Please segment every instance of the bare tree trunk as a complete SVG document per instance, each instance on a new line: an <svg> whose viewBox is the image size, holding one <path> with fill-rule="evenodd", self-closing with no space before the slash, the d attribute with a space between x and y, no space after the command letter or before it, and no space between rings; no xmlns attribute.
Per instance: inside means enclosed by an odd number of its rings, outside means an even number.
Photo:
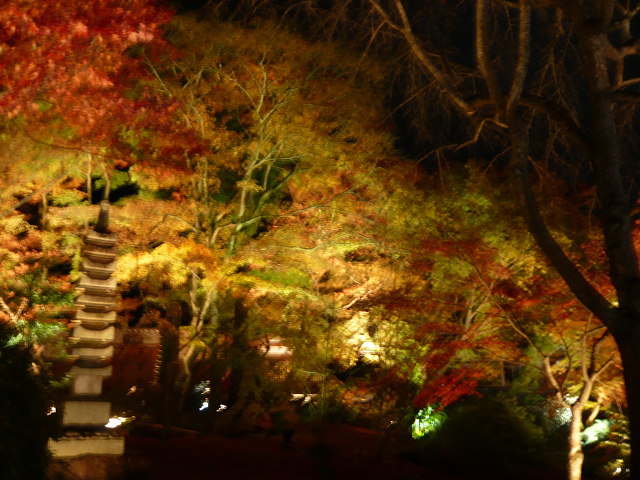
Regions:
<svg viewBox="0 0 640 480"><path fill-rule="evenodd" d="M579 401L571 407L572 415L568 437L569 449L567 463L568 480L581 480L582 468L584 460L584 455L581 442L582 436L582 413L585 406Z"/></svg>
<svg viewBox="0 0 640 480"><path fill-rule="evenodd" d="M234 308L234 317L232 337L231 354L231 369L228 401L230 407L240 400L240 391L244 375L244 357L247 351L248 347L246 332L246 323L248 310L244 304L243 299L240 298L236 300Z"/></svg>
<svg viewBox="0 0 640 480"><path fill-rule="evenodd" d="M638 434L640 428L640 321L636 320L634 328L630 328L627 335L620 334L614 336L618 345L624 368L623 372L625 381L627 401L627 413L632 434L630 439L631 451L631 463L630 467L631 475L631 479L636 480L640 479L640 434Z"/></svg>
<svg viewBox="0 0 640 480"><path fill-rule="evenodd" d="M110 177L107 171L106 167L103 166L103 175L105 182L105 188L103 196L103 200L109 200L111 186L111 182Z"/></svg>
<svg viewBox="0 0 640 480"><path fill-rule="evenodd" d="M585 427L588 427L592 425L597 417L597 416L600 411L602 403L602 397L598 396L597 403L595 407L594 407L585 423Z"/></svg>
<svg viewBox="0 0 640 480"><path fill-rule="evenodd" d="M87 163L86 182L86 188L89 206L90 205L92 204L92 158L90 154L89 155L89 159Z"/></svg>
<svg viewBox="0 0 640 480"><path fill-rule="evenodd" d="M605 53L608 43L607 34L601 33L593 35L586 28L580 37L580 46L585 62L584 70L589 83L594 137L594 151L590 161L593 169L597 195L602 211L601 222L609 266L609 275L616 290L619 306L607 309L614 314L610 320L603 314L601 319L610 329L618 345L623 364L631 438L631 479L640 479L640 357L638 353L640 349L640 268L632 234L633 224L627 195L621 178L619 141L615 123L614 109Z"/></svg>
<svg viewBox="0 0 640 480"><path fill-rule="evenodd" d="M182 381L182 387L180 393L178 404L179 411L183 410L190 384L192 379L192 375L191 364L194 359L195 347L194 343L188 346L188 347L182 359L182 375L181 373Z"/></svg>
<svg viewBox="0 0 640 480"><path fill-rule="evenodd" d="M191 343L184 354L181 363L181 374L180 374L182 385L178 401L179 409L182 410L184 406L192 377L191 365L194 359L195 348L195 344ZM191 281L191 288L189 292L189 299L192 318L190 326L194 329L193 334L194 338L197 334L199 329L199 321L201 310L198 306L197 299L197 277L194 271L192 272Z"/></svg>
<svg viewBox="0 0 640 480"><path fill-rule="evenodd" d="M46 229L46 219L48 212L48 205L47 192L43 191L41 200L40 217L40 226L42 229Z"/></svg>
<svg viewBox="0 0 640 480"><path fill-rule="evenodd" d="M183 408L191 381L193 376L192 365L197 358L201 351L197 349L196 344L192 342L201 332L206 320L209 310L212 310L210 321L217 322L217 310L215 303L217 296L217 284L207 291L203 304L199 307L197 298L198 288L198 278L195 272L192 271L191 280L191 287L189 291L189 304L191 312L191 321L190 325L193 329L188 345L181 362L181 369L180 378L182 385L179 396L179 408ZM205 356L209 353L205 351Z"/></svg>

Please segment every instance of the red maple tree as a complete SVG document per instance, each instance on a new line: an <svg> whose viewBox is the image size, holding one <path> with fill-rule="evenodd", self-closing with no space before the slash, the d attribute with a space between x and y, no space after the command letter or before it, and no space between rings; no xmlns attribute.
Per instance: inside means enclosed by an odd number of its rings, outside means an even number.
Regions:
<svg viewBox="0 0 640 480"><path fill-rule="evenodd" d="M149 77L144 65L145 58L171 49L163 39L162 26L171 20L173 13L160 1L138 0L103 0L41 1L10 0L0 5L0 67L0 115L7 120L19 120L32 137L49 140L54 133L57 143L92 151L92 145L108 146L119 143L123 126L138 128L145 122L166 123L174 108L145 86L144 79Z"/></svg>

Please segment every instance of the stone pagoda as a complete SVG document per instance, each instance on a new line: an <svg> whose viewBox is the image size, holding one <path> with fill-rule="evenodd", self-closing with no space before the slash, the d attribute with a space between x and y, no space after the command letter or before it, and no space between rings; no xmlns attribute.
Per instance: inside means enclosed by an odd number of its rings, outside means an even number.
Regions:
<svg viewBox="0 0 640 480"><path fill-rule="evenodd" d="M102 399L103 379L112 375L111 361L114 350L112 345L115 335L116 279L112 277L117 263L117 235L108 232L109 201L103 200L100 205L100 212L97 226L86 234L81 277L77 286L81 294L76 301L77 310L73 330L69 339L72 349L71 359L74 363L69 372L72 381L70 398L63 404L62 424L64 435L57 441L50 440L49 446L54 458L69 458L90 455L122 455L124 451L124 438L106 427L110 417L111 403Z"/></svg>

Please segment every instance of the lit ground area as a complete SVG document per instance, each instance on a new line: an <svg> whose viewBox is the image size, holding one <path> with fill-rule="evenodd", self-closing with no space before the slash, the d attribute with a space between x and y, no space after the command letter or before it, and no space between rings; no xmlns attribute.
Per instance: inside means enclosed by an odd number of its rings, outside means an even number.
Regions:
<svg viewBox="0 0 640 480"><path fill-rule="evenodd" d="M283 436L259 436L228 438L215 436L209 437L186 435L169 439L164 443L158 438L136 435L128 436L126 447L131 467L135 463L136 478L146 478L155 480L228 479L262 480L266 479L297 480L334 479L339 480L378 479L463 480L471 477L467 475L455 475L413 463L395 454L397 447L385 441L384 436L372 431L341 425L331 425L327 431L325 448L313 447L319 439L307 429L297 429L292 440L292 450L283 450ZM521 480L538 479L553 480L565 478L562 473L539 471L528 467L506 477L502 475L474 475L474 480L489 479L517 478Z"/></svg>

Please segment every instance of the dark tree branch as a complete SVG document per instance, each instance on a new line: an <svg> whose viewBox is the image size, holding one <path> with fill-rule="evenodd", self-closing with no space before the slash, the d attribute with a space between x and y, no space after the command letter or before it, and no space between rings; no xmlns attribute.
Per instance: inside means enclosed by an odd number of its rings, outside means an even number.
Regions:
<svg viewBox="0 0 640 480"><path fill-rule="evenodd" d="M369 0L374 8L391 27L399 31L403 34L413 53L429 73L435 78L451 100L457 106L469 116L474 113L455 86L451 83L435 64L428 58L427 53L414 35L412 30L405 10L400 0L395 0L395 4L404 26L399 26L392 21L384 9L378 4L376 0Z"/></svg>
<svg viewBox="0 0 640 480"><path fill-rule="evenodd" d="M489 33L489 22L487 12L488 4L490 0L477 0L476 5L476 57L480 71L487 85L492 102L495 107L498 118L505 115L506 100L501 92L496 74L491 64L491 61L488 55L491 41Z"/></svg>
<svg viewBox="0 0 640 480"><path fill-rule="evenodd" d="M519 105L528 107L537 112L544 114L554 123L559 126L566 136L569 141L585 156L592 153L593 143L589 136L585 134L574 118L573 113L567 108L554 102L553 100L537 95L529 94L525 94L520 97ZM468 104L474 111L483 106L493 106L492 100L486 94L468 97ZM640 99L640 94L637 95L636 101Z"/></svg>
<svg viewBox="0 0 640 480"><path fill-rule="evenodd" d="M613 102L636 102L640 101L640 92L625 92L615 91L611 96Z"/></svg>
<svg viewBox="0 0 640 480"><path fill-rule="evenodd" d="M532 8L530 0L520 0L519 23L519 34L518 61L514 73L514 77L506 107L506 111L507 117L514 114L522 94L528 70L530 55L530 46L531 12Z"/></svg>
<svg viewBox="0 0 640 480"><path fill-rule="evenodd" d="M528 170L528 156L526 152L526 145L521 144L527 140L520 138L516 135L512 135L514 147L512 151L517 163L515 174L518 178L525 211L525 214L529 229L537 244L579 300L605 324L614 323L616 316L616 309L604 297L581 273L576 266L568 257L552 236L540 212L530 181Z"/></svg>

